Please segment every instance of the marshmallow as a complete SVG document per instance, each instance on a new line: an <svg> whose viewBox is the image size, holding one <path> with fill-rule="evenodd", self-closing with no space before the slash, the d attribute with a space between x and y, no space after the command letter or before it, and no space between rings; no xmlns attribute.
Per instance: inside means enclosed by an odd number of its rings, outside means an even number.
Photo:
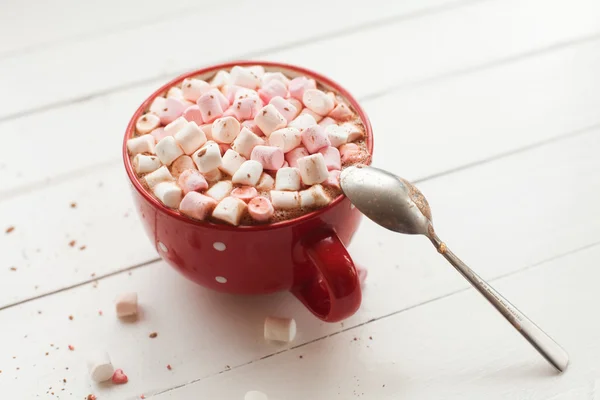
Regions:
<svg viewBox="0 0 600 400"><path fill-rule="evenodd" d="M119 318L124 317L136 315L138 311L138 298L137 293L133 292L125 293L120 295L116 298L115 303L116 313Z"/></svg>
<svg viewBox="0 0 600 400"><path fill-rule="evenodd" d="M199 126L203 124L204 123L201 112L197 104L196 104L187 108L182 115L186 120L190 122L194 122Z"/></svg>
<svg viewBox="0 0 600 400"><path fill-rule="evenodd" d="M286 120L286 121L290 121L294 119L298 115L300 111L289 101L280 96L275 96L270 100L269 104L272 104Z"/></svg>
<svg viewBox="0 0 600 400"><path fill-rule="evenodd" d="M250 215L254 220L263 222L268 220L274 213L274 208L271 202L268 198L261 196L257 197L253 197L248 204L248 211Z"/></svg>
<svg viewBox="0 0 600 400"><path fill-rule="evenodd" d="M275 209L293 209L298 208L300 204L299 195L297 191L283 191L271 190L270 192L271 202Z"/></svg>
<svg viewBox="0 0 600 400"><path fill-rule="evenodd" d="M317 125L317 123L315 119L312 115L308 114L301 114L293 120L288 124L288 127L292 127L296 128L302 132L303 131L307 128L312 126Z"/></svg>
<svg viewBox="0 0 600 400"><path fill-rule="evenodd" d="M177 179L184 171L189 169L196 170L196 167L191 157L186 155L182 155L173 162L170 167L171 174Z"/></svg>
<svg viewBox="0 0 600 400"><path fill-rule="evenodd" d="M269 104L259 110L257 114L254 119L257 125L261 130L267 137L275 130L283 128L287 125L287 121L285 119L282 115L273 105Z"/></svg>
<svg viewBox="0 0 600 400"><path fill-rule="evenodd" d="M165 131L164 127L160 127L155 129L150 133L154 138L155 142L158 142L167 136L172 136Z"/></svg>
<svg viewBox="0 0 600 400"><path fill-rule="evenodd" d="M298 115L304 107L303 103L299 100L295 98L291 97L287 99L296 109L297 117Z"/></svg>
<svg viewBox="0 0 600 400"><path fill-rule="evenodd" d="M201 130L195 122L188 122L188 124L176 133L174 137L177 143L183 150L185 154L189 155L195 152L199 148L207 142L206 134Z"/></svg>
<svg viewBox="0 0 600 400"><path fill-rule="evenodd" d="M346 130L348 137L348 142L350 142L361 139L363 136L363 131L356 125L353 123L347 122L343 124L340 127Z"/></svg>
<svg viewBox="0 0 600 400"><path fill-rule="evenodd" d="M248 120L253 120L256 116L261 108L261 104L257 99L251 98L245 98L241 99L235 99L231 107L233 114L237 119L241 121Z"/></svg>
<svg viewBox="0 0 600 400"><path fill-rule="evenodd" d="M316 89L316 83L314 79L309 79L303 76L295 78L291 80L288 86L290 96L299 100L303 102L303 96L306 90L311 89Z"/></svg>
<svg viewBox="0 0 600 400"><path fill-rule="evenodd" d="M262 101L257 91L255 90L250 89L242 87L236 87L239 89L235 90L234 101L237 100L245 99L249 98L255 100L256 100L257 104L261 104L261 108L262 106Z"/></svg>
<svg viewBox="0 0 600 400"><path fill-rule="evenodd" d="M263 191L269 191L273 189L275 184L274 180L270 175L266 173L262 173L262 174L256 186L257 189Z"/></svg>
<svg viewBox="0 0 600 400"><path fill-rule="evenodd" d="M318 125L326 129L328 126L336 124L336 122L333 118L329 117L326 117L319 122L318 121Z"/></svg>
<svg viewBox="0 0 600 400"><path fill-rule="evenodd" d="M207 140L211 141L213 140L212 135L212 123L208 123L210 124L205 124L200 126L200 128L205 134L207 138Z"/></svg>
<svg viewBox="0 0 600 400"><path fill-rule="evenodd" d="M143 134L149 133L160 125L160 118L154 114L148 113L140 116L136 122L136 129L138 133Z"/></svg>
<svg viewBox="0 0 600 400"><path fill-rule="evenodd" d="M330 113L334 108L334 101L332 98L322 91L317 89L309 89L304 92L302 99L303 102L306 107L319 115L324 116Z"/></svg>
<svg viewBox="0 0 600 400"><path fill-rule="evenodd" d="M216 73L216 74L212 79L210 82L211 86L216 87L222 87L231 83L231 79L230 75L227 71L221 70Z"/></svg>
<svg viewBox="0 0 600 400"><path fill-rule="evenodd" d="M200 96L208 92L212 88L209 84L203 80L191 78L187 78L183 80L181 85L182 91L182 97L187 100L192 102L196 102Z"/></svg>
<svg viewBox="0 0 600 400"><path fill-rule="evenodd" d="M226 96L218 89L214 88L207 92L210 96L214 96L219 102L222 109L222 110L226 110L229 107L230 103Z"/></svg>
<svg viewBox="0 0 600 400"><path fill-rule="evenodd" d="M262 83L262 77L264 76L265 72L265 70L263 66L257 65L253 65L255 66L251 66L247 68L256 75L261 81Z"/></svg>
<svg viewBox="0 0 600 400"><path fill-rule="evenodd" d="M289 191L298 191L301 187L301 179L299 171L297 168L284 167L278 170L276 175L275 188L278 191L288 190Z"/></svg>
<svg viewBox="0 0 600 400"><path fill-rule="evenodd" d="M220 201L229 195L232 191L233 185L231 181L220 181L215 183L212 187L205 192L205 194L211 197L217 201Z"/></svg>
<svg viewBox="0 0 600 400"><path fill-rule="evenodd" d="M165 108L166 100L166 98L162 97L156 97L152 102L148 111L157 115L158 115L161 110Z"/></svg>
<svg viewBox="0 0 600 400"><path fill-rule="evenodd" d="M251 160L254 160L260 162L263 168L267 170L276 170L282 167L284 160L284 155L283 151L279 148L270 146L266 146L258 145L253 148L251 155Z"/></svg>
<svg viewBox="0 0 600 400"><path fill-rule="evenodd" d="M271 99L277 96L284 98L287 97L288 92L287 87L284 83L278 80L271 80L271 81L258 90L258 94L264 103L269 103Z"/></svg>
<svg viewBox="0 0 600 400"><path fill-rule="evenodd" d="M203 173L204 176L209 183L212 183L220 181L222 177L222 173L221 173L220 169L216 168L215 169L205 173Z"/></svg>
<svg viewBox="0 0 600 400"><path fill-rule="evenodd" d="M149 156L141 154L137 154L133 159L132 164L134 169L137 174L142 174L152 172L159 168L161 165L161 163L157 156Z"/></svg>
<svg viewBox="0 0 600 400"><path fill-rule="evenodd" d="M169 98L174 98L180 100L185 100L183 96L182 90L178 87L174 86L168 90L166 97Z"/></svg>
<svg viewBox="0 0 600 400"><path fill-rule="evenodd" d="M341 170L341 161L340 154L339 150L335 147L324 147L318 151L323 155L328 170Z"/></svg>
<svg viewBox="0 0 600 400"><path fill-rule="evenodd" d="M240 124L238 120L230 116L226 117L220 118L214 121L212 125L212 136L214 140L220 143L232 143L240 132Z"/></svg>
<svg viewBox="0 0 600 400"><path fill-rule="evenodd" d="M264 145L264 140L252 132L244 126L231 145L231 148L246 158L250 158L253 148L258 145Z"/></svg>
<svg viewBox="0 0 600 400"><path fill-rule="evenodd" d="M309 108L305 108L300 112L300 116L301 115L307 114L312 116L318 124L324 117L323 116L316 113L310 109Z"/></svg>
<svg viewBox="0 0 600 400"><path fill-rule="evenodd" d="M222 158L222 165L218 168L229 175L233 176L235 173L246 160L246 158L242 156L234 150L228 149Z"/></svg>
<svg viewBox="0 0 600 400"><path fill-rule="evenodd" d="M166 206L172 208L178 208L182 198L182 189L173 182L162 182L155 185L153 189L153 192L158 199Z"/></svg>
<svg viewBox="0 0 600 400"><path fill-rule="evenodd" d="M208 184L204 176L194 169L187 169L180 174L177 182L179 186L182 190L184 195L186 195L190 192L196 191L198 192L204 190L208 188Z"/></svg>
<svg viewBox="0 0 600 400"><path fill-rule="evenodd" d="M166 166L162 166L156 170L144 176L144 179L149 188L151 189L158 184L162 182L167 182L175 180Z"/></svg>
<svg viewBox="0 0 600 400"><path fill-rule="evenodd" d="M184 197L179 206L179 209L181 213L189 217L199 220L204 220L209 216L217 205L217 201L211 197L199 193L194 191L189 191Z"/></svg>
<svg viewBox="0 0 600 400"><path fill-rule="evenodd" d="M229 196L230 197L226 197L219 202L215 208L212 215L215 218L228 223L235 226L239 225L240 220L243 214L247 207L246 203L238 198Z"/></svg>
<svg viewBox="0 0 600 400"><path fill-rule="evenodd" d="M293 167L297 168L298 164L297 160L300 158L305 157L309 155L309 152L303 147L298 147L285 154L285 157L286 161L289 165L289 167Z"/></svg>
<svg viewBox="0 0 600 400"><path fill-rule="evenodd" d="M325 186L340 189L340 182L339 178L341 171L339 170L331 170L330 169L328 178L322 183Z"/></svg>
<svg viewBox="0 0 600 400"><path fill-rule="evenodd" d="M182 129L188 125L188 121L183 117L179 117L164 127L165 133L170 136L173 136L177 133Z"/></svg>
<svg viewBox="0 0 600 400"><path fill-rule="evenodd" d="M234 102L236 93L242 87L235 85L226 85L221 88L221 91L231 105Z"/></svg>
<svg viewBox="0 0 600 400"><path fill-rule="evenodd" d="M295 320L291 318L286 318L268 317L265 319L264 330L264 336L266 340L270 340L284 342L290 342L294 340L297 331L296 324Z"/></svg>
<svg viewBox="0 0 600 400"><path fill-rule="evenodd" d="M244 400L268 400L268 399L267 395L261 392L257 391L250 391L246 393L244 397Z"/></svg>
<svg viewBox="0 0 600 400"><path fill-rule="evenodd" d="M348 162L358 162L361 157L361 152L359 146L353 143L349 143L342 145L339 149L341 157L341 160L343 163Z"/></svg>
<svg viewBox="0 0 600 400"><path fill-rule="evenodd" d="M328 115L330 117L336 120L341 121L347 121L353 118L354 114L347 105L343 103L339 103Z"/></svg>
<svg viewBox="0 0 600 400"><path fill-rule="evenodd" d="M242 127L245 127L258 136L261 137L265 136L264 134L256 124L253 120L247 120L242 122Z"/></svg>
<svg viewBox="0 0 600 400"><path fill-rule="evenodd" d="M325 132L330 140L331 146L335 147L339 147L344 144L348 142L348 131L344 128L334 124L325 127Z"/></svg>
<svg viewBox="0 0 600 400"><path fill-rule="evenodd" d="M261 83L263 87L273 80L276 80L281 82L285 84L286 88L289 84L291 80L285 76L282 72L265 72L263 76L261 78Z"/></svg>
<svg viewBox="0 0 600 400"><path fill-rule="evenodd" d="M157 155L162 163L167 166L171 164L175 159L184 154L183 150L181 148L177 143L176 139L171 136L167 136L157 143L155 149Z"/></svg>
<svg viewBox="0 0 600 400"><path fill-rule="evenodd" d="M157 114L160 119L160 122L165 125L172 122L181 116L187 107L183 102L175 98L170 97L165 100L165 103L163 108L159 110Z"/></svg>
<svg viewBox="0 0 600 400"><path fill-rule="evenodd" d="M260 79L256 71L251 70L253 69L238 66L234 66L231 70L230 75L232 84L244 87L251 89L257 89L260 85Z"/></svg>
<svg viewBox="0 0 600 400"><path fill-rule="evenodd" d="M242 200L247 203L252 199L259 195L258 194L257 190L253 187L249 186L243 186L235 188L231 191L231 196L234 197L238 198Z"/></svg>
<svg viewBox="0 0 600 400"><path fill-rule="evenodd" d="M224 112L222 116L223 117L235 117L235 113L233 107L234 106L227 108Z"/></svg>
<svg viewBox="0 0 600 400"><path fill-rule="evenodd" d="M323 156L320 152L315 154L298 159L298 165L303 183L307 185L313 185L325 181L329 175L328 170Z"/></svg>
<svg viewBox="0 0 600 400"><path fill-rule="evenodd" d="M322 148L331 146L331 143L326 133L325 134L325 129L318 125L314 125L307 128L302 132L302 142L304 146L310 154L314 154Z"/></svg>
<svg viewBox="0 0 600 400"><path fill-rule="evenodd" d="M202 116L202 120L209 123L222 116L224 110L223 109L220 100L212 93L206 93L201 96L197 99L197 104L200 110Z"/></svg>
<svg viewBox="0 0 600 400"><path fill-rule="evenodd" d="M216 168L220 167L222 163L221 153L218 144L214 142L208 142L191 156L197 167L200 172L205 173L211 171Z"/></svg>
<svg viewBox="0 0 600 400"><path fill-rule="evenodd" d="M232 178L233 183L243 185L256 186L260 178L263 171L263 167L261 163L257 161L253 160L248 160L243 163L235 173Z"/></svg>
<svg viewBox="0 0 600 400"><path fill-rule="evenodd" d="M301 207L306 209L311 208L324 206L330 203L331 199L327 194L321 185L317 184L305 190L299 192L300 202Z"/></svg>
<svg viewBox="0 0 600 400"><path fill-rule="evenodd" d="M114 372L114 368L111 362L109 355L105 352L97 352L90 355L87 364L90 377L94 382L103 382L109 380L112 376Z"/></svg>
<svg viewBox="0 0 600 400"><path fill-rule="evenodd" d="M298 129L289 127L285 128L279 129L271 133L269 137L269 145L280 148L284 153L286 153L292 150L300 145L302 141L301 133Z"/></svg>
<svg viewBox="0 0 600 400"><path fill-rule="evenodd" d="M338 105L338 101L337 97L335 93L331 91L328 91L326 94L332 99L334 106L334 107Z"/></svg>
<svg viewBox="0 0 600 400"><path fill-rule="evenodd" d="M141 136L129 139L127 142L127 148L131 155L134 155L142 153L148 153L155 154L155 141L154 137L150 134L146 134Z"/></svg>

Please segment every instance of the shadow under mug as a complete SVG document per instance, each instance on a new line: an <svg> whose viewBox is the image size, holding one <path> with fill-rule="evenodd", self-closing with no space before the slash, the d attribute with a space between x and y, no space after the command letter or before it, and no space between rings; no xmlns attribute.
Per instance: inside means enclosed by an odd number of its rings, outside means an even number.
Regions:
<svg viewBox="0 0 600 400"><path fill-rule="evenodd" d="M257 295L287 290L294 294L311 312L323 321L332 322L343 320L356 312L361 302L361 289L357 270L346 248L358 226L361 215L342 194L327 206L297 218L271 224L239 227L193 220L163 205L141 185L132 167L126 145L127 140L135 134L135 122L157 96L163 95L171 87L192 76L207 80L220 69L229 69L234 66L262 65L268 71L280 71L291 77L302 75L313 78L327 89L337 92L351 104L365 126L368 151L372 154L373 143L372 130L368 117L355 99L340 85L325 77L303 68L276 62L240 61L212 66L185 74L164 85L142 103L129 122L123 144L123 156L126 171L131 183L135 206L148 236L163 259L187 278L203 286L220 292Z"/></svg>

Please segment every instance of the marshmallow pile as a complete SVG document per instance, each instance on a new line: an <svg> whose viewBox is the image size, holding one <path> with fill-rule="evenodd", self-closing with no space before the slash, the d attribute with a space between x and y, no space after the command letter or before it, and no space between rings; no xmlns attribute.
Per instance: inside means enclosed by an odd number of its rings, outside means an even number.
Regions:
<svg viewBox="0 0 600 400"><path fill-rule="evenodd" d="M298 210L306 212L325 206L341 193L339 182L340 171L346 166L366 161L369 155L364 144L364 126L350 106L335 93L322 90L315 80L304 76L291 79L281 72L267 71L261 66L235 66L229 71L219 70L209 82L194 78L184 79L180 86L172 86L164 97L155 98L147 111L135 121L136 135L126 142L134 170L146 187L166 206L174 209L191 218L231 224L272 222L279 212Z"/></svg>

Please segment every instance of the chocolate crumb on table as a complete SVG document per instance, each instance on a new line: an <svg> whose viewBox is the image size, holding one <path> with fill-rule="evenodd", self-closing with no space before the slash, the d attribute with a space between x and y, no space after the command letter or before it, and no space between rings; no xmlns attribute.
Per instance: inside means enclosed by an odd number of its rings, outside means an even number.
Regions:
<svg viewBox="0 0 600 400"><path fill-rule="evenodd" d="M79 250L85 250L86 249L86 245L81 245L83 246L80 246Z"/></svg>
<svg viewBox="0 0 600 400"><path fill-rule="evenodd" d="M73 202L70 204L71 209L72 208L76 208L77 207L77 203Z"/></svg>
<svg viewBox="0 0 600 400"><path fill-rule="evenodd" d="M158 335L158 333L157 332L153 332L149 334L149 338L153 338L152 339L157 337Z"/></svg>
<svg viewBox="0 0 600 400"><path fill-rule="evenodd" d="M15 267L11 267L10 270L13 271L17 271L17 268Z"/></svg>
<svg viewBox="0 0 600 400"><path fill-rule="evenodd" d="M77 241L73 240L69 242L69 246L74 247L76 243L76 242Z"/></svg>
<svg viewBox="0 0 600 400"><path fill-rule="evenodd" d="M69 320L73 321L72 320L74 319L73 315L69 315L68 319L69 317Z"/></svg>
<svg viewBox="0 0 600 400"><path fill-rule="evenodd" d="M166 364L168 365L166 366L168 370L172 370L172 366L170 364Z"/></svg>
<svg viewBox="0 0 600 400"><path fill-rule="evenodd" d="M6 231L6 234L8 234L14 231L15 229L15 227L14 226L10 226L6 229L5 233Z"/></svg>

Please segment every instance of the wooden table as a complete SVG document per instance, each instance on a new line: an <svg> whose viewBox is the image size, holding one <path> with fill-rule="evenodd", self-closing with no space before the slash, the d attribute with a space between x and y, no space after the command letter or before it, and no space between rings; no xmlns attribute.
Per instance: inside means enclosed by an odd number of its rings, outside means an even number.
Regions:
<svg viewBox="0 0 600 400"><path fill-rule="evenodd" d="M596 280L600 280L600 2L596 0L368 0L286 1L108 0L93 2L72 0L32 1L5 0L0 6L0 232L0 399L81 399L93 392L100 400L145 399L242 399L247 390L261 390L274 400L387 399L600 399L600 293ZM249 298L216 294L190 283L166 266L145 236L132 206L119 148L126 123L135 108L158 85L189 69L235 58L278 60L308 67L335 78L359 98L371 117L376 137L375 164L416 182L431 202L439 235L461 256L569 351L572 365L560 376L421 238L395 235L365 220L349 249L355 259L369 269L362 308L344 323L322 324L288 294ZM86 353L106 348L115 366L127 372L130 382L121 386L91 384L86 372ZM263 319L271 314L295 317L300 333L290 346L267 343L262 338ZM123 291L138 291L142 312L138 322L128 323L115 318L112 299Z"/></svg>

